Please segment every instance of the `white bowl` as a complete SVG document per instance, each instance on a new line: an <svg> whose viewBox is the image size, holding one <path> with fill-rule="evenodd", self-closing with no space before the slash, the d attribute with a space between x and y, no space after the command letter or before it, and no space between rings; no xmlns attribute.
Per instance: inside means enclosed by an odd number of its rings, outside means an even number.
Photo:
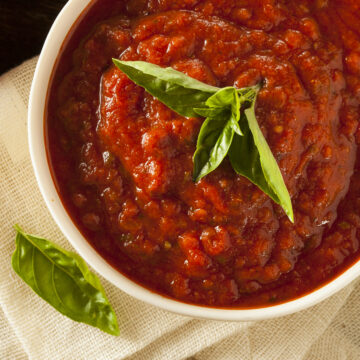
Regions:
<svg viewBox="0 0 360 360"><path fill-rule="evenodd" d="M44 127L44 121L45 105L49 83L52 71L64 40L73 25L86 7L90 4L91 0L70 0L63 9L54 23L48 35L40 56L33 81L30 95L28 117L28 130L30 153L35 173L41 192L54 219L65 236L82 257L98 272L117 287L135 298L169 311L184 315L200 318L220 320L247 321L260 320L282 316L302 310L318 303L343 288L353 280L360 275L360 262L358 262L332 281L309 294L286 303L262 308L239 310L241 309L223 309L206 307L187 304L167 298L146 289L133 282L116 270L102 258L86 240L76 227L63 206L54 184L50 171L45 148Z"/></svg>

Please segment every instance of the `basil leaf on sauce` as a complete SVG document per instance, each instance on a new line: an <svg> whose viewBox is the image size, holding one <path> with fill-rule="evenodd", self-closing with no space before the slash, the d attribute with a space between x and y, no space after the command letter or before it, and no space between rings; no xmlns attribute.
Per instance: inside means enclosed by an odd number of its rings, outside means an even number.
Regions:
<svg viewBox="0 0 360 360"><path fill-rule="evenodd" d="M207 114L207 117L201 127L197 141L197 147L193 159L194 164L193 179L195 182L200 180L200 179L216 169L224 159L228 153L235 133L242 135L238 122L240 115L240 107L238 95L234 87L228 87L220 90L209 98L205 104L209 107L207 111L201 109L195 109L196 113Z"/></svg>
<svg viewBox="0 0 360 360"><path fill-rule="evenodd" d="M290 197L277 163L266 141L256 120L255 113L255 99L250 108L246 109L241 117L240 124L245 136L240 136L235 134L229 153L230 160L233 168L237 173L244 176L257 186L275 202L281 206L291 221L294 222L294 216Z"/></svg>
<svg viewBox="0 0 360 360"><path fill-rule="evenodd" d="M206 118L200 130L197 142L197 147L194 156L194 163L193 180L196 182L217 168L226 156L229 150L235 133L232 127L232 123L233 121L231 112L229 114L229 120L218 119L214 118Z"/></svg>
<svg viewBox="0 0 360 360"><path fill-rule="evenodd" d="M227 109L221 108L211 108L205 107L207 108L194 108L194 112L198 115L195 117L199 117L198 114L199 116L207 118L207 117L212 118L220 117L221 118L226 117L226 116L228 113Z"/></svg>
<svg viewBox="0 0 360 360"><path fill-rule="evenodd" d="M242 135L242 133L238 122L240 118L240 108L241 106L238 94L234 87L227 87L220 90L212 96L206 101L206 105L211 109L220 109L224 110L228 109L231 114L230 118L231 126L234 131L240 135Z"/></svg>
<svg viewBox="0 0 360 360"><path fill-rule="evenodd" d="M76 321L86 323L112 335L119 336L119 330L115 313L108 301L103 288L97 276L91 273L83 259L77 254L64 250L47 240L25 233L19 226L15 224L16 234L16 249L12 257L12 266L16 273L41 297L62 314Z"/></svg>
<svg viewBox="0 0 360 360"><path fill-rule="evenodd" d="M216 169L228 154L233 168L237 173L246 177L283 208L290 220L294 223L294 216L290 197L278 165L258 125L255 114L255 105L257 94L261 87L261 84L251 87L239 89L232 87L218 88L205 84L171 68L162 68L156 65L140 61L122 61L113 59L114 64L132 80L174 111L183 116L190 117L205 117L198 136L196 149L193 159L194 165L193 180L197 181Z"/></svg>
<svg viewBox="0 0 360 360"><path fill-rule="evenodd" d="M200 108L205 106L206 100L220 89L216 87L211 86L199 81L169 67L165 68L147 62L139 61L121 61L113 58L113 63L133 81L133 82L142 87L148 92L170 108L182 116L191 117L198 117L198 115L193 108Z"/></svg>

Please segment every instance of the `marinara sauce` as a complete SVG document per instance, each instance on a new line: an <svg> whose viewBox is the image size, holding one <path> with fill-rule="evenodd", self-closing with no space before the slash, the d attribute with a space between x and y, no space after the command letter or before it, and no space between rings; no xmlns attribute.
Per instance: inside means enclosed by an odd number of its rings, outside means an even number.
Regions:
<svg viewBox="0 0 360 360"><path fill-rule="evenodd" d="M96 250L123 274L151 290L185 302L217 307L257 307L291 300L311 291L332 279L359 259L360 213L360 158L357 152L360 135L358 127L360 95L360 2L356 0L134 0L125 1L97 0L78 22L66 43L55 70L49 95L46 125L47 147L54 178L65 207L81 231ZM295 224L290 222L281 208L253 184L233 171L228 161L197 183L192 182L193 155L202 118L184 118L175 113L137 86L112 64L112 57L124 60L141 60L164 66L170 66L198 80L220 87L230 86L241 87L254 85L263 80L264 85L257 98L256 117L278 163L291 196L295 214Z"/></svg>

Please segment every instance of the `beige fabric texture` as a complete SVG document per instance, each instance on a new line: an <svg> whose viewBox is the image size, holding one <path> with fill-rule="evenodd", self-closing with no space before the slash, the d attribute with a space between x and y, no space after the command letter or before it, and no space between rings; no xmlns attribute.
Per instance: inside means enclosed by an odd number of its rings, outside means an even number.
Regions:
<svg viewBox="0 0 360 360"><path fill-rule="evenodd" d="M323 360L360 359L360 282L353 283L329 299L305 311L278 319L252 323L203 321L175 315L133 299L103 279L105 289L118 317L121 333L120 337L113 337L89 326L71 321L57 312L40 298L18 278L11 268L10 258L15 246L13 224L18 223L27 231L47 238L70 250L70 243L64 238L52 219L39 192L29 157L26 128L28 95L37 59L33 59L0 77L0 202L2 211L0 221L1 236L0 247L0 359L105 360L158 360L178 360L190 358L194 360L277 360Z"/></svg>

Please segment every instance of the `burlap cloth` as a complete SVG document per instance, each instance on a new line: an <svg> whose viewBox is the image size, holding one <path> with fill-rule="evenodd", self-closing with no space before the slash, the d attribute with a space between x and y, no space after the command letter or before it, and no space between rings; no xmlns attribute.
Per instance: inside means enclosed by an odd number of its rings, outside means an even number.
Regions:
<svg viewBox="0 0 360 360"><path fill-rule="evenodd" d="M36 295L16 276L11 267L10 258L15 246L13 224L20 223L26 231L44 236L69 249L70 245L53 221L38 190L29 157L26 126L28 94L37 59L33 59L0 77L0 179L1 229L0 254L0 359L72 360L155 359L177 360L191 358L198 360L256 360L270 360L279 359L284 360L307 359L311 360L360 359L360 282L354 283L326 301L305 311L278 319L251 323L221 322L197 320L176 315L155 308L132 298L102 279L105 289L118 317L121 333L120 337L112 337L86 325L73 322L58 313Z"/></svg>

